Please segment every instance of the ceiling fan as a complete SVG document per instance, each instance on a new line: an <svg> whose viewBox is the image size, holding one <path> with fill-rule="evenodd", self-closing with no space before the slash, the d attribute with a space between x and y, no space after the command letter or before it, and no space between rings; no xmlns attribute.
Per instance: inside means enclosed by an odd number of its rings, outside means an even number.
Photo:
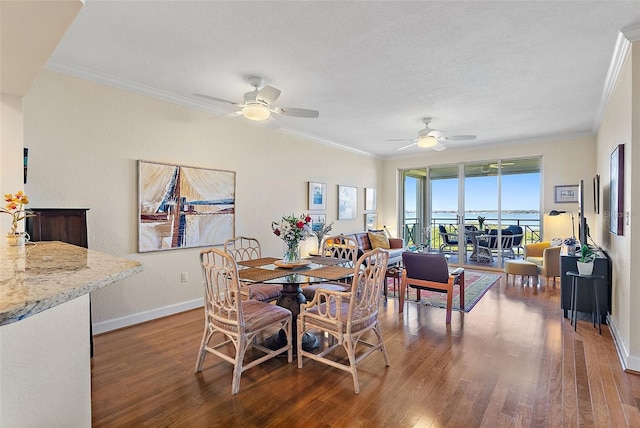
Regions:
<svg viewBox="0 0 640 428"><path fill-rule="evenodd" d="M238 115L242 114L245 118L255 121L265 121L269 119L272 114L278 114L295 117L310 118L318 118L319 112L315 110L297 108L277 107L272 106L272 103L276 101L280 95L281 91L271 86L267 85L264 78L257 76L248 76L247 80L255 89L244 94L244 102L238 103L224 99L203 94L195 93L193 95L213 101L233 105L234 113Z"/></svg>
<svg viewBox="0 0 640 428"><path fill-rule="evenodd" d="M431 129L429 125L432 119L430 118L423 118L422 121L425 125L425 128L419 131L416 139L402 139L386 140L391 142L410 141L410 144L394 149L397 151L403 150L415 146L422 148L430 148L437 151L441 151L447 148L443 143L443 141L453 141L472 140L477 137L474 135L458 135L448 136L442 131Z"/></svg>

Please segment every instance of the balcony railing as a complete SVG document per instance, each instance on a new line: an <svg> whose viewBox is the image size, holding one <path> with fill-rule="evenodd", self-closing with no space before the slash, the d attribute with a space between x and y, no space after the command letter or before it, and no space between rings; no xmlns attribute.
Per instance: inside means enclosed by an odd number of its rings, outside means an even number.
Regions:
<svg viewBox="0 0 640 428"><path fill-rule="evenodd" d="M405 245L410 245L423 246L430 249L439 249L442 243L442 239L439 233L439 225L444 225L448 233L457 233L457 225L452 223L451 217L445 218L433 217L428 228L420 228L418 218L405 218L405 223L403 227L403 237L405 241ZM539 242L541 237L540 223L540 219L527 219L502 217L501 222L501 227L505 228L511 225L519 226L523 228L523 236L522 245ZM498 225L498 218L485 218L485 225ZM464 224L478 226L477 218L465 218Z"/></svg>

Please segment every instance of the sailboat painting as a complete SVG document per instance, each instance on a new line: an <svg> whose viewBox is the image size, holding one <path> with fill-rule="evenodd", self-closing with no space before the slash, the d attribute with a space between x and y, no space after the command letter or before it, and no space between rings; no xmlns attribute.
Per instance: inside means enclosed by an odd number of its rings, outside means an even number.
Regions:
<svg viewBox="0 0 640 428"><path fill-rule="evenodd" d="M138 160L138 188L139 221L138 252L145 252L219 245L223 244L228 239L234 237L235 229L235 172L222 170L208 169L150 162Z"/></svg>

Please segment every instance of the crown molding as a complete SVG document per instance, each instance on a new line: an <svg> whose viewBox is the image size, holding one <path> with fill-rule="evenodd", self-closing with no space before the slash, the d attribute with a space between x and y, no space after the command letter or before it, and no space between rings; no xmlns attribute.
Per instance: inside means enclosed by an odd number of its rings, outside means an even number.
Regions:
<svg viewBox="0 0 640 428"><path fill-rule="evenodd" d="M229 110L217 107L209 103L178 95L172 93L111 76L97 71L71 65L60 61L51 60L46 64L45 68L52 71L58 72L79 78L141 95L206 112L218 115L225 115L229 113Z"/></svg>
<svg viewBox="0 0 640 428"><path fill-rule="evenodd" d="M223 108L219 108L209 103L178 95L165 91L154 88L111 76L92 70L68 64L60 61L50 60L45 67L46 69L123 90L159 100L218 115L226 115L230 112ZM277 131L290 135L342 150L365 156L377 158L374 154L355 149L327 140L285 128L281 128Z"/></svg>
<svg viewBox="0 0 640 428"><path fill-rule="evenodd" d="M593 132L597 133L600 127L606 108L614 90L621 70L627 57L633 42L640 41L640 25L636 26L630 27L621 30L618 35L610 64L605 80L602 95L597 114L592 127Z"/></svg>

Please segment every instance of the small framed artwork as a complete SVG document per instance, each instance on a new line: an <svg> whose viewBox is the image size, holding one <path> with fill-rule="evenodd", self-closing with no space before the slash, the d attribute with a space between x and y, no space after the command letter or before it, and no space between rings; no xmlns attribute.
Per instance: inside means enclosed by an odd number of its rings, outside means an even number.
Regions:
<svg viewBox="0 0 640 428"><path fill-rule="evenodd" d="M365 188L365 211L377 210L376 209L376 189L374 188Z"/></svg>
<svg viewBox="0 0 640 428"><path fill-rule="evenodd" d="M326 210L326 195L327 185L324 183L312 182L308 182L308 210Z"/></svg>
<svg viewBox="0 0 640 428"><path fill-rule="evenodd" d="M594 213L599 215L600 211L600 176L596 175L593 180L594 203Z"/></svg>
<svg viewBox="0 0 640 428"><path fill-rule="evenodd" d="M371 230L377 230L377 220L378 216L377 213L366 213L364 214L365 222L365 229L366 231Z"/></svg>
<svg viewBox="0 0 640 428"><path fill-rule="evenodd" d="M579 203L579 185L575 185L563 185L555 186L555 203Z"/></svg>
<svg viewBox="0 0 640 428"><path fill-rule="evenodd" d="M624 144L619 144L613 151L610 158L610 233L617 235L623 235L624 200Z"/></svg>
<svg viewBox="0 0 640 428"><path fill-rule="evenodd" d="M357 213L357 187L338 185L338 220L352 220L356 219Z"/></svg>
<svg viewBox="0 0 640 428"><path fill-rule="evenodd" d="M321 229L324 226L326 222L326 215L324 214L308 214L311 218L311 227L314 232Z"/></svg>

